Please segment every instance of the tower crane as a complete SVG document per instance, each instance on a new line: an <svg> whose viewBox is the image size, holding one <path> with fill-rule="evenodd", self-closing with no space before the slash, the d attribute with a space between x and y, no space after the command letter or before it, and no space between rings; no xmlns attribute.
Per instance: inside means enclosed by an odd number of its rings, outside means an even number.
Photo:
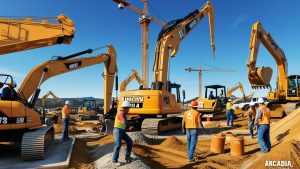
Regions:
<svg viewBox="0 0 300 169"><path fill-rule="evenodd" d="M141 26L141 38L142 44L141 42L142 54L142 79L144 83L144 85L143 83L144 88L148 88L148 57L149 51L148 53L149 31L149 24L153 21L161 25L161 26L165 26L167 24L166 23L154 17L148 15L148 0L142 0L144 4L144 8L145 9L141 10L135 7L130 4L125 0L113 0L114 2L118 4L118 8L121 9L122 9L125 7L139 14L140 15L139 22Z"/></svg>
<svg viewBox="0 0 300 169"><path fill-rule="evenodd" d="M194 69L190 67L185 69L186 71L191 72L193 71L198 72L199 88L199 98L203 97L202 96L202 72L205 71L220 72L233 72L233 70L225 69L218 68L212 69L202 69L202 68L201 64L200 64L198 69Z"/></svg>

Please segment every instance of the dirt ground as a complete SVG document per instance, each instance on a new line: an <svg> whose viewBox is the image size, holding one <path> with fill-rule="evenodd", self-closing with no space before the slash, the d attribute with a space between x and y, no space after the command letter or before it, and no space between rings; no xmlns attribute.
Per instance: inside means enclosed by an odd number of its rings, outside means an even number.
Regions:
<svg viewBox="0 0 300 169"><path fill-rule="evenodd" d="M291 115L282 120L276 119L272 119L271 132L272 151L261 157L259 155L260 151L256 136L253 140L248 136L244 134L245 144L245 154L241 157L232 157L230 154L230 145L226 142L224 154L215 154L210 152L211 137L209 136L203 138L199 138L195 153L196 162L190 163L187 160L187 147L186 138L182 136L170 136L163 140L158 142L141 143L135 142L133 148L133 153L139 157L146 164L151 168L188 168L211 169L215 168L220 169L224 168L229 169L240 168L245 162L249 163L250 168L265 168L264 164L266 160L283 160L281 159L291 160L294 165L298 168L300 152L300 137L298 132L300 129L300 125L297 124L300 122L300 116ZM111 134L106 136L87 138L77 138L74 149L72 154L69 168L95 168L94 161L98 159L105 154L112 151L114 138ZM238 130L242 130L246 131L247 127L247 119L241 115L245 112L240 112L237 114L238 118L234 120L235 128L231 128L232 131ZM206 127L220 127L220 123L224 123L224 121L210 122ZM78 124L77 128L83 127L86 128L96 128L95 124ZM257 157L260 157L254 164L252 164ZM289 121L295 121L292 123L286 123ZM286 127L279 127L284 125Z"/></svg>

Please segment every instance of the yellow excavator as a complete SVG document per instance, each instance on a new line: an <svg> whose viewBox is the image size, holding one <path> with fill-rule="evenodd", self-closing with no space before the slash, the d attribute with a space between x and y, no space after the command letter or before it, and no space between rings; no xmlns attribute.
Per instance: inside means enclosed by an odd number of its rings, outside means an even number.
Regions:
<svg viewBox="0 0 300 169"><path fill-rule="evenodd" d="M142 89L143 87L144 82L143 81L136 70L133 69L132 72L129 77L128 77L124 80L121 82L120 88L120 92L126 91L126 88L129 83L133 80L134 80L135 78L140 86L139 88Z"/></svg>
<svg viewBox="0 0 300 169"><path fill-rule="evenodd" d="M230 98L232 97L232 93L238 89L240 89L240 90L242 94L242 99L239 99L233 100L233 104L234 103L238 101L244 101L244 102L249 100L254 96L254 92L253 91L250 95L246 96L243 86L241 82L238 82L238 83L229 89L227 91L227 97Z"/></svg>
<svg viewBox="0 0 300 169"><path fill-rule="evenodd" d="M248 69L248 78L251 85L253 89L263 88L267 88L271 87L270 82L272 75L272 68L268 67L256 67L257 57L260 44L261 42L269 52L274 59L277 65L278 73L276 80L276 86L275 91L270 90L268 93L267 98L270 102L268 106L270 107L271 111L277 108L281 108L282 112L281 116L287 115L298 107L300 106L300 92L299 88L300 84L300 75L288 75L288 64L287 59L283 51L275 41L272 37L270 33L263 29L261 22L255 22L252 27L250 43L250 57L247 63Z"/></svg>
<svg viewBox="0 0 300 169"><path fill-rule="evenodd" d="M98 115L102 112L101 111L97 105L96 103L96 99L92 97L84 97L79 99L81 103L81 105L78 109L78 114L82 121L83 120L97 120L99 119Z"/></svg>
<svg viewBox="0 0 300 169"><path fill-rule="evenodd" d="M14 100L0 100L0 141L19 142L21 143L21 156L23 160L43 159L46 151L54 137L54 128L51 126L42 126L40 115L34 106L39 96L41 84L51 77L83 68L97 64L104 63L104 112L109 112L115 74L117 70L116 61L116 51L112 45L107 45L108 49L107 53L102 54L92 57L87 57L72 59L83 54L94 52L90 49L64 57L54 57L49 61L43 63L32 69L30 73L25 78L18 91L18 99ZM13 81L13 77L9 75L5 75L1 74L0 76L4 77L5 80L0 83L1 88L4 84L8 85L9 81Z"/></svg>
<svg viewBox="0 0 300 169"><path fill-rule="evenodd" d="M60 100L59 97L56 96L52 91L48 91L41 99L42 113L42 122L48 124L46 125L51 125L51 121L54 121L56 124L58 119L59 114L54 113L54 112L50 115L46 114L45 105L46 107L46 101L49 96L51 96L55 99L58 104ZM47 121L46 119L47 117Z"/></svg>
<svg viewBox="0 0 300 169"><path fill-rule="evenodd" d="M58 99L60 98L56 96L52 91L49 91L41 98L42 104L41 103L42 107L45 107L45 104L48 97L51 96L52 96L58 103L60 99Z"/></svg>
<svg viewBox="0 0 300 169"><path fill-rule="evenodd" d="M207 2L203 8L194 11L182 18L170 22L165 25L160 32L156 43L154 67L153 68L153 78L154 78L151 89L134 90L124 91L120 92L120 96L118 109L120 110L122 102L126 100L130 102L132 107L129 111L128 115L138 115L139 117L133 124L137 124L136 128L140 128L144 133L157 134L173 129L181 127L181 118L177 115L182 113L183 109L180 103L180 98L177 94L177 100L174 94L170 91L175 88L178 95L180 85L169 81L168 71L169 59L175 57L181 43L189 34L201 21L206 15L208 15L210 30L211 45L214 53L215 48L214 43L214 12L212 2ZM174 117L168 116L173 114L178 116Z"/></svg>
<svg viewBox="0 0 300 169"><path fill-rule="evenodd" d="M75 29L74 24L72 20L63 14L56 17L27 18L21 17L16 17L10 18L6 17L0 17L0 30L1 34L0 39L0 54L6 54L16 52L48 46L59 44L70 44L75 33Z"/></svg>

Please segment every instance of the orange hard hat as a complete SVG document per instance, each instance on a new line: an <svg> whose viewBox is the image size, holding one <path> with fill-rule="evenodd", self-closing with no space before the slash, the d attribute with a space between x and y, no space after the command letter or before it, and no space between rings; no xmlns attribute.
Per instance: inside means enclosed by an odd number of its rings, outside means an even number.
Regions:
<svg viewBox="0 0 300 169"><path fill-rule="evenodd" d="M198 102L193 100L192 102L191 100L191 106L194 107L198 107Z"/></svg>

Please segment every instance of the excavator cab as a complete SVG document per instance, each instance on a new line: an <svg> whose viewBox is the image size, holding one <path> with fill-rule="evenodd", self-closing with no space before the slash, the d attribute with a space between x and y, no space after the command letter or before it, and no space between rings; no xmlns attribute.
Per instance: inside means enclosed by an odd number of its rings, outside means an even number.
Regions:
<svg viewBox="0 0 300 169"><path fill-rule="evenodd" d="M300 85L300 76L298 75L292 75L288 77L288 89L287 96L290 97L300 97L300 89L299 91Z"/></svg>
<svg viewBox="0 0 300 169"><path fill-rule="evenodd" d="M169 90L167 90L171 93L172 93L172 89L175 89L176 91L176 99L179 104L181 101L180 93L180 89L181 85L176 83L171 83L170 80L168 84Z"/></svg>

